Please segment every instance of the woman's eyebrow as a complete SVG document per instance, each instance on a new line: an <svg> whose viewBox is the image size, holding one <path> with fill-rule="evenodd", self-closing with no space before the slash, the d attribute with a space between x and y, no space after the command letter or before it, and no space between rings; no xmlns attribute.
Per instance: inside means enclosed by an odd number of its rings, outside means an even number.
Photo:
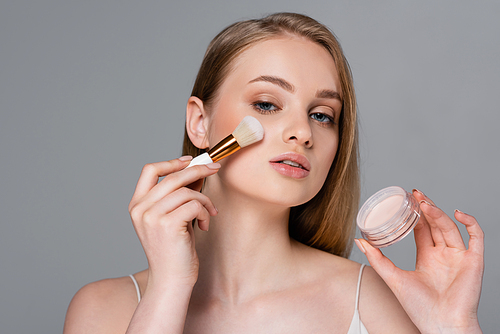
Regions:
<svg viewBox="0 0 500 334"><path fill-rule="evenodd" d="M325 90L321 90L317 91L316 96L318 98L336 99L340 101L342 101L342 99L339 93L335 91L327 89L323 89Z"/></svg>
<svg viewBox="0 0 500 334"><path fill-rule="evenodd" d="M259 82L268 82L276 85L284 89L289 92L294 93L296 88L290 83L284 79L279 77L273 76L262 75L248 82L250 83ZM317 98L336 99L342 102L342 99L339 93L333 90L325 89L317 91L316 96Z"/></svg>
<svg viewBox="0 0 500 334"><path fill-rule="evenodd" d="M289 92L293 93L295 92L295 88L292 84L281 78L273 76L269 76L263 75L249 81L249 83L260 82L260 81L267 82L274 84L284 89Z"/></svg>

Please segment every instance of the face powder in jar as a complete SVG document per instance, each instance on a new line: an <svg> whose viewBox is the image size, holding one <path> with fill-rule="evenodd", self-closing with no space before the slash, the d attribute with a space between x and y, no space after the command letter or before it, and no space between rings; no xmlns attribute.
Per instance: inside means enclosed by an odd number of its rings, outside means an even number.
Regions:
<svg viewBox="0 0 500 334"><path fill-rule="evenodd" d="M400 187L393 186L382 189L370 197L363 205L359 211L357 217L357 224L363 237L374 247L379 248L388 246L402 239L411 232L418 221L421 215L419 204L413 195Z"/></svg>

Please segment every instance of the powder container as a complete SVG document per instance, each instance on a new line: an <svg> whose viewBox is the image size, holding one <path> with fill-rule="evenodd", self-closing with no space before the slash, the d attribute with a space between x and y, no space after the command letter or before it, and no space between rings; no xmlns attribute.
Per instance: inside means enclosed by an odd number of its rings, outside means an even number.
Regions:
<svg viewBox="0 0 500 334"><path fill-rule="evenodd" d="M371 245L377 248L385 247L393 244L402 239L410 233L419 220L421 213L419 203L412 194L397 186L392 186L383 189L371 196L363 205L359 211L357 217L357 224L364 239L368 241Z"/></svg>

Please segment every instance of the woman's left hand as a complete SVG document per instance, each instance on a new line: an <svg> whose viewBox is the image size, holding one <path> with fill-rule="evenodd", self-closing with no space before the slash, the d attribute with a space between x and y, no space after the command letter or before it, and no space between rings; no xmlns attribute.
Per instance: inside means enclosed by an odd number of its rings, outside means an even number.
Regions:
<svg viewBox="0 0 500 334"><path fill-rule="evenodd" d="M475 218L457 210L454 215L457 220L466 226L469 236L469 246L467 250L456 223L440 209L427 197L420 191L414 190L413 194L419 202L422 214L419 221L414 230L417 254L415 271L405 271L398 268L378 249L374 248L362 239L356 240L358 246L366 255L371 265L391 289L411 319L422 333L481 333L477 316L477 312L481 289L484 266L484 234Z"/></svg>

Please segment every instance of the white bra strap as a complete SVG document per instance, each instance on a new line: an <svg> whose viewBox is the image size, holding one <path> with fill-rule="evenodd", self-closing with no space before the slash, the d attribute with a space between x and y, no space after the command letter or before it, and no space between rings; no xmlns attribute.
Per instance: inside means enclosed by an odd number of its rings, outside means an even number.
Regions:
<svg viewBox="0 0 500 334"><path fill-rule="evenodd" d="M356 296L355 310L358 310L359 296L361 281L362 273L365 266L365 264L362 264L360 268L358 279L357 287Z"/></svg>
<svg viewBox="0 0 500 334"><path fill-rule="evenodd" d="M129 275L129 276L132 280L135 286L137 294L138 302L139 303L141 299L141 296L139 286L134 276L133 275Z"/></svg>

